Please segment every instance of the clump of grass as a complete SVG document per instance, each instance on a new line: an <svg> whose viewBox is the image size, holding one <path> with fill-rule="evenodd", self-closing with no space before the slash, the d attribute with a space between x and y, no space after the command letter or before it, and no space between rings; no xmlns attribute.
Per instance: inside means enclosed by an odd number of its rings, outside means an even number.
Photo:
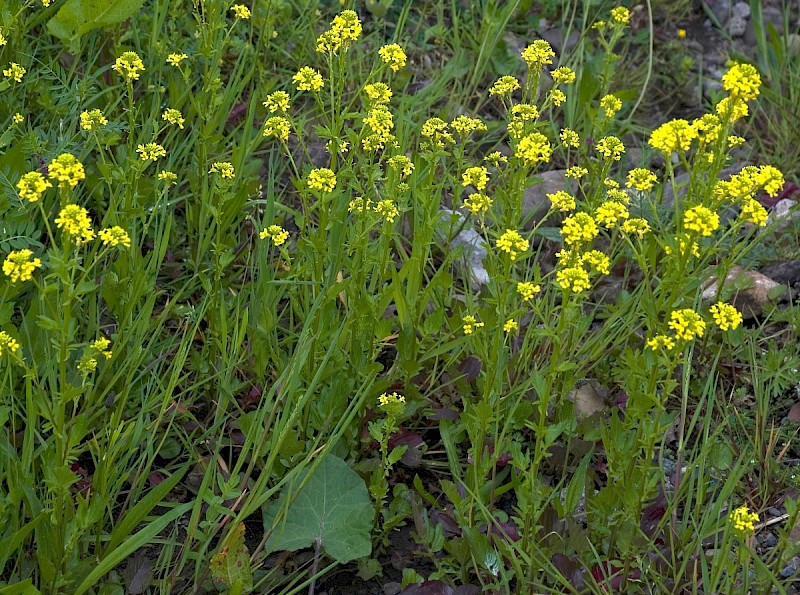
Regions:
<svg viewBox="0 0 800 595"><path fill-rule="evenodd" d="M195 592L207 588L291 592L316 583L326 545L317 540L313 560L294 571L276 564L269 548L308 477L328 454L348 460L370 486L375 560L391 545L391 529L412 522L424 567L411 565L403 580L477 584L493 592L597 592L649 582L669 591L696 587L715 592L781 587L780 564L793 554L786 533L769 561L756 555L752 537L767 501L748 488L751 456L765 441L763 411L755 445L734 452L727 437L732 423L720 387L746 345L755 364L758 339L720 286L711 303L701 298L708 277L721 278L752 251L767 220L756 194L778 194L784 175L772 165L749 166L726 182L717 179L742 138L734 133L762 87L759 72L751 64L733 64L723 79L725 96L703 117L665 122L646 141L664 159L665 172L620 167L627 148L619 136L629 100L611 92L618 47L626 35L630 12L617 6L587 34L608 53L598 62L598 82L557 61L550 44L538 39L521 51L526 77L505 74L485 91L500 118L415 112L415 98L402 93L410 58L399 39L366 47L376 36L353 10L344 10L322 31L299 26L294 35L315 51L293 55L293 70L274 77L269 66L292 52L278 24L290 13L282 4L232 5L212 0L195 3L191 25L172 2L155 2L111 43L99 30L81 37L68 60L59 57L60 42L36 35L51 10L21 2L12 10L14 29L2 22L7 118L0 160L7 182L0 209L6 229L0 314L3 539L0 579L47 592L120 588L123 564L164 592ZM527 223L522 198L532 178L558 159L575 188L551 193L547 214ZM466 231L484 249L485 278L471 274L454 240ZM666 208L660 198L679 170L691 173L690 185ZM616 404L581 402L586 386L607 387ZM599 286L614 275L626 282L617 299L601 300ZM424 463L438 478L397 474ZM483 59L465 88L478 88L486 65ZM41 111L25 109L42 87ZM562 126L565 105L580 127ZM380 572L380 566L361 560L363 574ZM734 207L738 214L724 223L719 214ZM795 522L796 504L787 499L787 515ZM264 511L280 500L277 516Z"/></svg>

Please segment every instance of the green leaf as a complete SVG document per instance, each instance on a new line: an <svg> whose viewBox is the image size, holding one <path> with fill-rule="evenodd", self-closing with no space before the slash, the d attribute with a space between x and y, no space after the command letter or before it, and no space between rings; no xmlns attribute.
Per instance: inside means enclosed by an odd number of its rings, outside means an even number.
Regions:
<svg viewBox="0 0 800 595"><path fill-rule="evenodd" d="M265 546L265 553L281 550L294 551L312 546L316 541L328 555L341 564L371 554L371 541L370 534L374 512L364 481L341 459L329 454L318 466L311 476L306 478L308 471L303 471L296 482L303 486L291 502L292 490L290 486L283 490L278 501L266 509L264 515L265 530L272 530L272 534ZM285 517L279 514L286 507Z"/></svg>
<svg viewBox="0 0 800 595"><path fill-rule="evenodd" d="M69 41L94 29L116 25L126 20L132 16L142 7L144 0L67 0L55 16L49 21L47 26L50 33L64 41Z"/></svg>
<svg viewBox="0 0 800 595"><path fill-rule="evenodd" d="M252 591L253 586L253 575L250 566L250 558L248 550L245 544L245 525L241 522L228 536L220 549L212 558L210 564L211 573L214 580L223 584L228 587L230 593L240 593Z"/></svg>
<svg viewBox="0 0 800 595"><path fill-rule="evenodd" d="M566 489L564 506L566 514L572 514L580 503L580 499L584 492L586 476L589 463L594 453L589 451L582 460Z"/></svg>

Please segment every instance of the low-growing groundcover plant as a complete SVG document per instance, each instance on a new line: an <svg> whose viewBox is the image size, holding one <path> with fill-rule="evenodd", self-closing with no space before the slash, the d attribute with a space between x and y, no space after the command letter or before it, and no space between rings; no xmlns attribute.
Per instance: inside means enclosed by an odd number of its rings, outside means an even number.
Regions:
<svg viewBox="0 0 800 595"><path fill-rule="evenodd" d="M769 427L768 404L797 380L796 325L774 330L767 354L758 324L746 327L727 276L763 239L768 214L757 198L781 192L785 175L770 164L750 164L728 179L719 177L743 139L735 133L761 92L760 72L750 64L733 61L721 81L724 94L699 118L669 120L638 141L660 157L664 168L625 167L624 99L610 91L631 12L620 5L585 30L604 49L597 94L579 104L581 131L568 127L562 109L592 72L576 72L541 39L521 51L523 72L505 73L485 89L486 115L419 113L407 88L411 63L401 37L385 39L379 21L345 8L325 28L286 27L297 9L286 2L41 2L12 0L0 11L2 275L0 313L0 533L0 576L7 593L311 592L336 565L355 561L363 578L396 572L407 592L444 592L447 585L471 592L781 592L791 578L781 571L798 549L789 534L797 519L796 501L788 496L776 546L758 555L753 537L773 494L771 474L789 449ZM548 212L534 216L523 208L523 196L538 172L563 164L569 184L549 196ZM679 172L690 172L690 184L669 203L662 197ZM416 548L398 552L394 537L401 528L410 533ZM755 413L737 411L742 389L753 393ZM602 290L612 277L623 281L616 296Z"/></svg>

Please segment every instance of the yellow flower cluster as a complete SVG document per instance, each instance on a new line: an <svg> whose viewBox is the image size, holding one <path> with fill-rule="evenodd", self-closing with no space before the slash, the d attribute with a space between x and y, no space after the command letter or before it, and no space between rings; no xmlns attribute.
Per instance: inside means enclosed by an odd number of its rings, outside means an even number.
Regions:
<svg viewBox="0 0 800 595"><path fill-rule="evenodd" d="M31 279L34 271L38 268L41 268L41 260L38 258L32 258L33 252L27 248L21 250L13 251L8 254L3 264L3 271L5 275L9 276L12 283L19 281L26 281Z"/></svg>
<svg viewBox="0 0 800 595"><path fill-rule="evenodd" d="M549 161L552 153L552 148L547 138L542 134L538 132L533 132L523 138L517 145L514 153L516 157L522 160L525 165L530 166L534 166L540 163L545 163Z"/></svg>
<svg viewBox="0 0 800 595"><path fill-rule="evenodd" d="M331 24L330 29L324 32L317 40L316 52L321 53L335 53L341 50L347 51L349 47L350 43L358 39L362 32L362 25L356 12L352 10L345 10L334 18Z"/></svg>
<svg viewBox="0 0 800 595"><path fill-rule="evenodd" d="M390 44L382 47L378 53L382 60L395 72L406 66L407 57L403 49L397 44Z"/></svg>
<svg viewBox="0 0 800 595"><path fill-rule="evenodd" d="M471 117L464 115L460 115L453 120L450 125L452 129L464 139L476 132L487 132L487 127L480 119Z"/></svg>
<svg viewBox="0 0 800 595"><path fill-rule="evenodd" d="M145 69L143 62L137 53L132 51L125 51L120 57L116 59L115 63L112 69L129 81L134 81L139 79L140 75Z"/></svg>
<svg viewBox="0 0 800 595"><path fill-rule="evenodd" d="M718 302L710 307L710 312L716 324L722 331L733 330L739 327L743 321L742 315L733 305L723 302Z"/></svg>
<svg viewBox="0 0 800 595"><path fill-rule="evenodd" d="M26 72L26 69L20 65L14 62L10 62L8 68L3 70L3 73L5 77L13 79L14 81L18 83L22 82L23 77Z"/></svg>
<svg viewBox="0 0 800 595"><path fill-rule="evenodd" d="M516 230L507 229L496 242L497 248L506 253L509 254L511 261L515 261L519 252L527 251L529 247L529 242L523 238Z"/></svg>
<svg viewBox="0 0 800 595"><path fill-rule="evenodd" d="M390 88L387 84L380 82L372 83L365 85L364 90L371 104L374 105L388 104L392 98L393 94Z"/></svg>
<svg viewBox="0 0 800 595"><path fill-rule="evenodd" d="M690 341L697 337L702 337L704 333L706 324L700 315L690 308L671 312L671 317L668 325L674 332L677 339Z"/></svg>
<svg viewBox="0 0 800 595"><path fill-rule="evenodd" d="M103 337L90 343L89 348L96 353L101 354L107 359L113 356L113 352L108 349L110 345L110 340L104 337Z"/></svg>
<svg viewBox="0 0 800 595"><path fill-rule="evenodd" d="M591 285L588 272L580 266L562 268L556 275L556 279L558 284L562 289L576 293L580 293L589 289Z"/></svg>
<svg viewBox="0 0 800 595"><path fill-rule="evenodd" d="M290 108L290 98L288 93L284 91L276 91L269 95L263 103L264 107L271 113L280 112L287 112Z"/></svg>
<svg viewBox="0 0 800 595"><path fill-rule="evenodd" d="M563 66L558 68L551 72L551 76L556 84L569 84L573 83L576 79L576 74L573 70L568 67Z"/></svg>
<svg viewBox="0 0 800 595"><path fill-rule="evenodd" d="M83 165L74 155L67 153L63 153L51 161L48 167L48 177L53 180L57 181L60 188L75 187L81 180L85 179L85 173Z"/></svg>
<svg viewBox="0 0 800 595"><path fill-rule="evenodd" d="M20 348L20 344L7 333L4 331L0 331L0 358L6 353L14 353L18 352Z"/></svg>
<svg viewBox="0 0 800 595"><path fill-rule="evenodd" d="M177 184L177 176L174 172L163 170L157 176L159 180L164 182L168 185L173 185Z"/></svg>
<svg viewBox="0 0 800 595"><path fill-rule="evenodd" d="M36 202L40 200L46 189L53 186L40 172L35 171L24 174L17 183L17 188L21 199L31 202Z"/></svg>
<svg viewBox="0 0 800 595"><path fill-rule="evenodd" d="M185 119L179 110L172 108L167 108L162 114L162 119L172 125L175 125L182 129L184 128Z"/></svg>
<svg viewBox="0 0 800 595"><path fill-rule="evenodd" d="M374 208L374 211L383 217L388 223L393 223L399 215L399 211L394 201L390 199L384 199L379 201L378 201Z"/></svg>
<svg viewBox="0 0 800 595"><path fill-rule="evenodd" d="M509 95L514 91L520 88L520 83L515 77L506 75L501 77L490 87L489 92L490 96L496 96L503 97Z"/></svg>
<svg viewBox="0 0 800 595"><path fill-rule="evenodd" d="M262 135L267 138L273 137L286 142L289 136L291 128L290 120L282 116L275 116L267 119L263 128Z"/></svg>
<svg viewBox="0 0 800 595"><path fill-rule="evenodd" d="M274 224L267 227L259 233L259 237L262 239L270 239L275 246L281 246L286 242L289 236L289 232L280 226L275 224Z"/></svg>
<svg viewBox="0 0 800 595"><path fill-rule="evenodd" d="M581 261L584 265L588 265L593 271L607 276L610 272L610 260L608 256L598 250L591 250L581 255Z"/></svg>
<svg viewBox="0 0 800 595"><path fill-rule="evenodd" d="M580 147L580 141L578 133L573 130L569 128L562 129L560 134L560 138L562 142L565 147L578 148Z"/></svg>
<svg viewBox="0 0 800 595"><path fill-rule="evenodd" d="M122 228L118 226L113 226L113 227L101 230L99 233L99 237L104 246L116 247L118 246L131 247L131 241L127 232Z"/></svg>
<svg viewBox="0 0 800 595"><path fill-rule="evenodd" d="M462 185L465 187L471 185L481 191L486 188L489 178L489 173L487 168L482 166L468 167L462 175Z"/></svg>
<svg viewBox="0 0 800 595"><path fill-rule="evenodd" d="M559 106L563 104L567 99L565 94L559 89L552 89L547 96L549 101L553 103L554 105Z"/></svg>
<svg viewBox="0 0 800 595"><path fill-rule="evenodd" d="M697 206L689 209L684 213L683 224L684 229L696 232L705 237L710 236L720 225L719 215L701 204Z"/></svg>
<svg viewBox="0 0 800 595"><path fill-rule="evenodd" d="M568 212L574 210L576 207L576 202L573 196L565 191L559 190L558 192L546 194L547 198L551 201L552 207L562 212Z"/></svg>
<svg viewBox="0 0 800 595"><path fill-rule="evenodd" d="M736 63L723 75L722 80L723 87L732 97L746 101L754 99L760 94L761 79L759 74L755 67L750 64L742 63Z"/></svg>
<svg viewBox="0 0 800 595"><path fill-rule="evenodd" d="M624 145L620 139L614 136L608 136L599 140L596 148L598 153L602 155L606 161L619 161L622 155L625 151Z"/></svg>
<svg viewBox="0 0 800 595"><path fill-rule="evenodd" d="M612 21L618 24L623 26L628 25L630 17L630 13L629 9L623 6L612 8L611 13Z"/></svg>
<svg viewBox="0 0 800 595"><path fill-rule="evenodd" d="M657 335L651 338L646 341L646 346L652 350L664 349L668 350L672 350L675 346L675 341L670 337L666 335L660 334L662 335Z"/></svg>
<svg viewBox="0 0 800 595"><path fill-rule="evenodd" d="M446 144L453 144L454 140L451 134L447 131L448 127L447 123L440 118L434 117L427 120L423 124L421 131L422 136L431 139L431 145L438 147L442 147Z"/></svg>
<svg viewBox="0 0 800 595"><path fill-rule="evenodd" d="M484 322L478 322L476 318L472 315L467 315L462 318L463 326L463 331L465 335L470 335L478 329L484 326Z"/></svg>
<svg viewBox="0 0 800 595"><path fill-rule="evenodd" d="M464 200L464 207L468 209L473 215L479 216L484 214L492 206L493 202L491 198L487 195L482 193L474 193Z"/></svg>
<svg viewBox="0 0 800 595"><path fill-rule="evenodd" d="M394 416L401 415L405 407L406 400L404 396L394 392L390 393L384 393L378 398L379 406L388 414Z"/></svg>
<svg viewBox="0 0 800 595"><path fill-rule="evenodd" d="M317 169L312 169L307 178L307 183L309 188L322 192L332 192L336 186L337 181L335 173L331 170L327 168L321 168Z"/></svg>
<svg viewBox="0 0 800 595"><path fill-rule="evenodd" d="M136 152L140 154L140 159L143 161L155 161L161 157L166 157L166 151L164 147L157 143L152 142L144 145L138 144Z"/></svg>
<svg viewBox="0 0 800 595"><path fill-rule="evenodd" d="M317 71L309 67L305 66L300 69L293 77L293 81L298 91L308 91L317 92L323 88L324 82L321 74Z"/></svg>
<svg viewBox="0 0 800 595"><path fill-rule="evenodd" d="M235 176L234 166L229 162L214 162L211 167L209 171L210 174L215 174L219 175L222 179L227 180L232 180Z"/></svg>
<svg viewBox="0 0 800 595"><path fill-rule="evenodd" d="M748 197L743 202L740 214L740 217L745 221L762 227L766 225L768 218L768 211L756 200L754 198Z"/></svg>
<svg viewBox="0 0 800 595"><path fill-rule="evenodd" d="M607 95L600 99L600 106L604 111L607 118L612 118L622 107L622 103L620 99L613 95Z"/></svg>
<svg viewBox="0 0 800 595"><path fill-rule="evenodd" d="M684 119L675 119L663 124L651 133L649 144L654 148L667 155L677 151L687 151L690 149L692 140L698 137L697 129Z"/></svg>
<svg viewBox="0 0 800 595"><path fill-rule="evenodd" d="M365 151L375 151L383 149L388 146L396 146L396 140L394 136L391 132L394 126L393 117L387 106L383 104L376 104L371 109L368 114L364 119L364 123L369 129L372 132L362 140L362 145Z"/></svg>
<svg viewBox="0 0 800 595"><path fill-rule="evenodd" d="M758 513L750 512L747 506L742 506L733 510L729 515L729 521L735 532L742 537L749 537L755 532L755 523L759 521Z"/></svg>
<svg viewBox="0 0 800 595"><path fill-rule="evenodd" d="M657 176L649 170L644 168L636 168L628 172L626 186L643 192L652 189L657 180Z"/></svg>
<svg viewBox="0 0 800 595"><path fill-rule="evenodd" d="M529 69L539 70L545 65L550 65L555 54L552 48L548 42L543 40L535 40L534 43L525 48L521 53L521 56L526 63Z"/></svg>
<svg viewBox="0 0 800 595"><path fill-rule="evenodd" d="M587 175L588 171L586 168L578 166L572 166L565 171L565 176L569 178L575 179L579 179Z"/></svg>
<svg viewBox="0 0 800 595"><path fill-rule="evenodd" d="M404 155L396 155L388 159L387 162L391 168L400 174L401 178L407 178L414 170L414 165L408 157Z"/></svg>
<svg viewBox="0 0 800 595"><path fill-rule="evenodd" d="M628 208L622 203L615 200L608 200L599 205L595 211L594 217L596 221L608 229L615 228L619 220L629 218Z"/></svg>
<svg viewBox="0 0 800 595"><path fill-rule="evenodd" d="M251 17L251 12L247 6L240 4L234 4L230 9L234 14L237 19L246 20Z"/></svg>
<svg viewBox="0 0 800 595"><path fill-rule="evenodd" d="M79 245L83 244L94 239L95 234L91 226L91 221L88 211L84 208L75 204L68 204L60 211L59 215L55 220L56 226L61 229Z"/></svg>
<svg viewBox="0 0 800 595"><path fill-rule="evenodd" d="M95 130L109 123L100 109L93 109L91 110L82 112L80 115L80 124L82 129L88 131Z"/></svg>
<svg viewBox="0 0 800 595"><path fill-rule="evenodd" d="M623 232L641 237L650 231L650 227L648 221L642 218L632 218L627 220L622 224L621 228Z"/></svg>
<svg viewBox="0 0 800 595"><path fill-rule="evenodd" d="M170 53L166 59L166 63L172 66L179 67L182 61L188 58L188 55L184 53Z"/></svg>
<svg viewBox="0 0 800 595"><path fill-rule="evenodd" d="M535 295L541 292L541 288L540 285L529 282L517 282L516 292L522 297L523 301L527 302L533 299Z"/></svg>
<svg viewBox="0 0 800 595"><path fill-rule="evenodd" d="M510 333L514 332L518 330L518 324L514 319L510 319L504 324L503 328L504 332L509 333Z"/></svg>
<svg viewBox="0 0 800 595"><path fill-rule="evenodd" d="M565 243L569 245L579 245L593 240L599 234L599 229L594 219L588 213L580 212L566 218L562 224L560 232Z"/></svg>
<svg viewBox="0 0 800 595"><path fill-rule="evenodd" d="M678 251L681 256L685 256L687 253L696 257L700 257L699 244L694 240L690 234L684 233L674 238L674 243L676 243L678 247ZM670 255L674 252L672 246L668 245L664 247L666 255Z"/></svg>

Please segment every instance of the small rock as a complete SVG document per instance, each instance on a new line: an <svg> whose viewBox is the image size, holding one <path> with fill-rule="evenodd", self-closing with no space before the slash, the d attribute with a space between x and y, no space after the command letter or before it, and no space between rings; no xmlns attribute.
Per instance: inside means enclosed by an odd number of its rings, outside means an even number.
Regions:
<svg viewBox="0 0 800 595"><path fill-rule="evenodd" d="M534 176L535 184L525 189L522 201L522 218L527 229L532 228L538 221L538 217L542 216L550 207L550 201L546 195L562 190L569 192L574 192L573 185L566 179L565 170L550 170Z"/></svg>
<svg viewBox="0 0 800 595"><path fill-rule="evenodd" d="M713 14L722 27L726 24L732 13L732 5L730 0L711 0L708 4Z"/></svg>
<svg viewBox="0 0 800 595"><path fill-rule="evenodd" d="M790 287L800 283L800 260L793 260L774 263L762 268L760 272L771 279L780 284L790 286ZM800 420L800 415L797 419Z"/></svg>
<svg viewBox="0 0 800 595"><path fill-rule="evenodd" d="M783 513L779 508L775 507L769 507L767 511L768 514L773 517L780 517Z"/></svg>
<svg viewBox="0 0 800 595"><path fill-rule="evenodd" d="M734 294L729 301L741 312L744 319L751 319L757 317L762 313L764 306L771 302L770 292L781 284L758 272L747 270L737 265L731 268L723 284L723 292L733 290ZM702 299L706 302L716 301L718 294L718 277L713 273L703 285Z"/></svg>
<svg viewBox="0 0 800 595"><path fill-rule="evenodd" d="M384 585L383 590L384 595L396 595L401 592L402 588L401 583L395 582L389 582Z"/></svg>
<svg viewBox="0 0 800 595"><path fill-rule="evenodd" d="M767 221L767 226L780 221L773 231L783 230L795 220L800 220L800 209L797 209L798 203L788 198L785 198L776 203L770 211Z"/></svg>
<svg viewBox="0 0 800 595"><path fill-rule="evenodd" d="M604 410L606 406L605 401L598 390L592 382L586 382L572 391L568 398L573 401L575 416L580 421Z"/></svg>
<svg viewBox="0 0 800 595"><path fill-rule="evenodd" d="M743 37L747 30L747 20L737 15L733 15L729 20L727 25L727 29L730 36L734 38Z"/></svg>
<svg viewBox="0 0 800 595"><path fill-rule="evenodd" d="M781 570L780 574L782 578L789 578L793 576L797 571L797 567L791 564L789 564Z"/></svg>
<svg viewBox="0 0 800 595"><path fill-rule="evenodd" d="M463 265L472 283L477 286L485 285L489 280L489 275L484 266L483 262L487 254L483 236L474 230L471 226L465 228L466 218L458 212L448 209L442 209L445 214L438 222L436 228L437 237L442 242L446 241L454 231L458 231L449 244L451 251L463 246Z"/></svg>
<svg viewBox="0 0 800 595"><path fill-rule="evenodd" d="M749 4L745 2L738 2L732 6L732 12L733 16L737 16L743 19L749 18L751 14L751 10Z"/></svg>
<svg viewBox="0 0 800 595"><path fill-rule="evenodd" d="M776 547L778 540L774 533L770 532L765 537L762 542L762 546L769 548Z"/></svg>

